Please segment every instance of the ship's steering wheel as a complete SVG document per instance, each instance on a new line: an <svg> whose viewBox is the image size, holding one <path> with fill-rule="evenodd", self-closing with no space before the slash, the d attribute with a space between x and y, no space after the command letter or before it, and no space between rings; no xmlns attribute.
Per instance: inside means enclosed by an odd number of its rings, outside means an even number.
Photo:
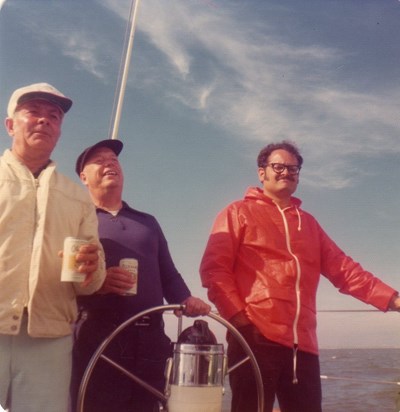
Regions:
<svg viewBox="0 0 400 412"><path fill-rule="evenodd" d="M152 386L145 382L135 375L105 355L104 352L110 343L121 331L142 317L149 314L154 313L179 310L184 311L184 305L171 304L154 307L141 312L127 320L116 328L100 345L92 357L83 376L78 395L77 412L84 412L84 401L87 388L89 382L94 368L99 360L102 359L114 367L147 390L158 398L164 403L168 401L168 397ZM262 412L264 407L264 395L262 378L258 364L252 351L240 332L228 322L219 316L210 312L207 316L219 323L229 330L241 346L245 353L246 357L228 369L227 375L245 362L250 361L256 381L258 400L258 412ZM182 320L178 316L179 328L181 328Z"/></svg>

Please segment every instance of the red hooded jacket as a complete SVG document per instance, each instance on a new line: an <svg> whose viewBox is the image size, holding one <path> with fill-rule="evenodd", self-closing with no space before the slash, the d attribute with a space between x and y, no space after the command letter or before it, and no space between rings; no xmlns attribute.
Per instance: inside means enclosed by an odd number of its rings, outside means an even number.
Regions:
<svg viewBox="0 0 400 412"><path fill-rule="evenodd" d="M373 305L383 311L387 311L389 303L396 291L365 270L342 251L326 234L313 216L300 209L301 201L292 197L290 206L283 210L258 188L250 188L243 200L232 203L219 213L214 224L200 267L201 278L204 287L208 288L208 297L216 306L221 315L228 320L243 309L247 316L266 338L289 347L296 347L307 352L318 354L318 347L316 331L316 293L321 274L328 278L341 292Z"/></svg>

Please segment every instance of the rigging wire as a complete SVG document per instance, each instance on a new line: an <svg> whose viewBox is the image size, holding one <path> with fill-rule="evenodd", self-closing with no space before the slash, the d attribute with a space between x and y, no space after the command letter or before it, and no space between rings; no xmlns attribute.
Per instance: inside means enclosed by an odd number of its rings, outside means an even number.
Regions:
<svg viewBox="0 0 400 412"><path fill-rule="evenodd" d="M400 382L398 381L392 381L378 380L364 379L360 379L348 377L343 377L345 376L340 377L324 375L320 375L320 378L326 380L342 380L356 382L364 383L385 384L397 385L400 386Z"/></svg>
<svg viewBox="0 0 400 412"><path fill-rule="evenodd" d="M376 309L330 309L332 310L326 309L320 309L322 310L317 310L317 312L330 313L347 313L366 312L381 312L380 310Z"/></svg>

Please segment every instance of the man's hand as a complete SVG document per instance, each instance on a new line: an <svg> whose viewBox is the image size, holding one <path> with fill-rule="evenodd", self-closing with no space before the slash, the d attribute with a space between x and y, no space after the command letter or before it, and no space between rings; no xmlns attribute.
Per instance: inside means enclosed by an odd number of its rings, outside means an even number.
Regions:
<svg viewBox="0 0 400 412"><path fill-rule="evenodd" d="M106 277L104 282L98 293L104 293L102 294L111 293L115 293L121 295L125 295L128 289L132 288L135 282L131 273L121 267L109 267L107 270Z"/></svg>
<svg viewBox="0 0 400 412"><path fill-rule="evenodd" d="M185 309L183 310L183 314L191 317L202 316L206 315L210 312L211 308L211 306L207 304L207 303L200 299L192 296L190 296L180 304L185 305ZM182 311L175 311L175 315L177 316L181 316L182 315Z"/></svg>
<svg viewBox="0 0 400 412"><path fill-rule="evenodd" d="M98 253L99 249L98 245L94 244L86 244L81 246L80 246L78 254L76 256L76 261L79 265L78 272L86 274L86 278L82 285L86 286L92 282L93 278L93 274L98 268L98 264L99 258Z"/></svg>
<svg viewBox="0 0 400 412"><path fill-rule="evenodd" d="M400 296L396 295L394 295L391 300L389 304L389 309L392 310L400 312Z"/></svg>
<svg viewBox="0 0 400 412"><path fill-rule="evenodd" d="M239 328L251 324L244 311L241 311L239 312L229 319L229 321L235 328Z"/></svg>

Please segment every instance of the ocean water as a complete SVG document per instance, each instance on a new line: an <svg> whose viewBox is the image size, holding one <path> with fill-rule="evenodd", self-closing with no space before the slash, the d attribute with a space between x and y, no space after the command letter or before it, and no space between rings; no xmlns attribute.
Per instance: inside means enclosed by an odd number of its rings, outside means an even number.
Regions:
<svg viewBox="0 0 400 412"><path fill-rule="evenodd" d="M323 399L323 412L400 412L400 349L322 349L320 353ZM225 394L223 400L223 412L230 412L230 390L227 378L225 384Z"/></svg>
<svg viewBox="0 0 400 412"><path fill-rule="evenodd" d="M323 402L323 412L400 412L400 349L321 349L320 358L322 380ZM229 412L231 396L228 381L226 377L225 382L225 394L223 398L223 407L222 412ZM1 406L0 412L4 412Z"/></svg>
<svg viewBox="0 0 400 412"><path fill-rule="evenodd" d="M323 412L337 412L341 411L356 412L374 411L379 412L400 412L400 406L400 349L326 349L321 351L320 361L321 365L321 375L325 375L329 378L322 380L323 398Z"/></svg>

